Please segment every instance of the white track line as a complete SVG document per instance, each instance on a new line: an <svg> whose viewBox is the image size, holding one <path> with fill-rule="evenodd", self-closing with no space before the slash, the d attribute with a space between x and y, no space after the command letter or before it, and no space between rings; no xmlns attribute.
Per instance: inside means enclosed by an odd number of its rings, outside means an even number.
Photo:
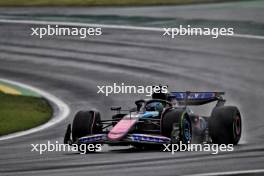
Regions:
<svg viewBox="0 0 264 176"><path fill-rule="evenodd" d="M134 30L151 31L156 31L161 32L159 31L164 31L163 28L151 27L130 26L128 25L119 25L101 24L86 23L70 22L53 21L31 20L20 20L4 19L0 19L0 23L6 23L25 24L30 24L49 25L59 25L68 26L87 27L99 27L103 28L120 29ZM234 34L227 37L247 38L248 39L259 39L263 40L264 38L264 36L257 35L243 34Z"/></svg>
<svg viewBox="0 0 264 176"><path fill-rule="evenodd" d="M22 136L37 132L43 130L52 126L60 122L65 119L69 115L70 111L70 109L67 104L64 103L64 102L53 95L50 94L44 91L34 87L28 85L13 81L5 79L1 79L0 77L0 81L1 81L15 85L32 91L35 92L45 98L49 101L56 105L58 110L56 110L56 115L55 113L51 120L44 124L34 128L24 131L14 133L0 137L0 141Z"/></svg>
<svg viewBox="0 0 264 176"><path fill-rule="evenodd" d="M249 174L253 174L264 173L264 169L257 169L255 170L250 170L234 171L220 172L208 173L196 174L188 175L184 175L187 176L218 176L233 175Z"/></svg>
<svg viewBox="0 0 264 176"><path fill-rule="evenodd" d="M0 19L0 23L4 23L27 24L31 24L48 25L58 25L69 26L86 27L99 27L104 28L121 29L136 30L153 31L163 31L163 29L162 28L148 27L127 26L125 25L117 25L99 24L83 23L71 22L53 21L45 21L39 20L41 21L35 20L14 20L4 19Z"/></svg>

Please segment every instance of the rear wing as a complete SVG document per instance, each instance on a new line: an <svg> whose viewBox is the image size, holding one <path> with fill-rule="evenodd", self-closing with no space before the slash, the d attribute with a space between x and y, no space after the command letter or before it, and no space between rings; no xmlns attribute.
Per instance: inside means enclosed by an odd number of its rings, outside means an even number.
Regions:
<svg viewBox="0 0 264 176"><path fill-rule="evenodd" d="M188 92L171 92L169 96L170 99L176 99L179 103L181 105L201 105L216 101L225 101L222 96L223 95L226 93L222 92L192 92L186 91Z"/></svg>

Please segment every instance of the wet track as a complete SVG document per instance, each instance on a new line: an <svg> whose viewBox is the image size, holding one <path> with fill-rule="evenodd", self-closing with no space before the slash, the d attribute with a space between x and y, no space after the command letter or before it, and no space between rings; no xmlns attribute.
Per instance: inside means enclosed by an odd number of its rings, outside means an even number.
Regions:
<svg viewBox="0 0 264 176"><path fill-rule="evenodd" d="M0 73L1 77L26 83L43 89L57 96L66 102L71 107L71 114L66 121L46 130L26 136L0 142L0 175L76 175L176 175L239 170L264 169L264 163L264 121L263 117L264 97L263 91L264 85L264 79L263 75L264 67L263 48L264 40L237 38L220 38L216 40L206 37L180 37L176 39L163 38L159 32L111 29L103 29L104 35L99 37L93 37L83 40L76 37L62 37L39 39L35 37L30 37L30 25L22 24L2 24L0 26ZM40 155L31 151L30 143L45 143L49 140L54 141L62 141L66 124L72 121L74 113L80 109L96 108L101 111L104 119L110 118L109 106L122 104L126 107L132 104L134 100L141 97L133 95L113 95L106 97L97 93L97 85L111 85L115 82L139 85L167 84L171 90L217 90L226 91L227 104L236 104L241 110L244 125L242 141L240 145L236 147L234 152L212 155L200 152L180 152L173 155L169 153L150 151L135 151L127 148L105 147L103 151L97 154L81 155L70 153L51 152Z"/></svg>

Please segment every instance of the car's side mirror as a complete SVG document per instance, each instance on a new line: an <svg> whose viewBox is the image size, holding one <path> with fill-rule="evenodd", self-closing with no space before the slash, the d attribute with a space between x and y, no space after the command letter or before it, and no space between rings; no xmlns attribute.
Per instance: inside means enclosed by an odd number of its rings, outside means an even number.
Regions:
<svg viewBox="0 0 264 176"><path fill-rule="evenodd" d="M121 109L121 107L119 106L113 106L115 107L111 107L111 111L120 111Z"/></svg>

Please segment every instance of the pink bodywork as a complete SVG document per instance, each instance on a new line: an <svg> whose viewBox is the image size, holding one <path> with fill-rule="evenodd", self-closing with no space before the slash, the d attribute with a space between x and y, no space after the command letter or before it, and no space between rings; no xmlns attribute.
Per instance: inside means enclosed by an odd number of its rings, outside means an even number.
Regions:
<svg viewBox="0 0 264 176"><path fill-rule="evenodd" d="M110 131L108 134L108 139L112 141L116 141L122 139L129 131L134 125L137 121L139 119L128 119L124 118L118 122Z"/></svg>

